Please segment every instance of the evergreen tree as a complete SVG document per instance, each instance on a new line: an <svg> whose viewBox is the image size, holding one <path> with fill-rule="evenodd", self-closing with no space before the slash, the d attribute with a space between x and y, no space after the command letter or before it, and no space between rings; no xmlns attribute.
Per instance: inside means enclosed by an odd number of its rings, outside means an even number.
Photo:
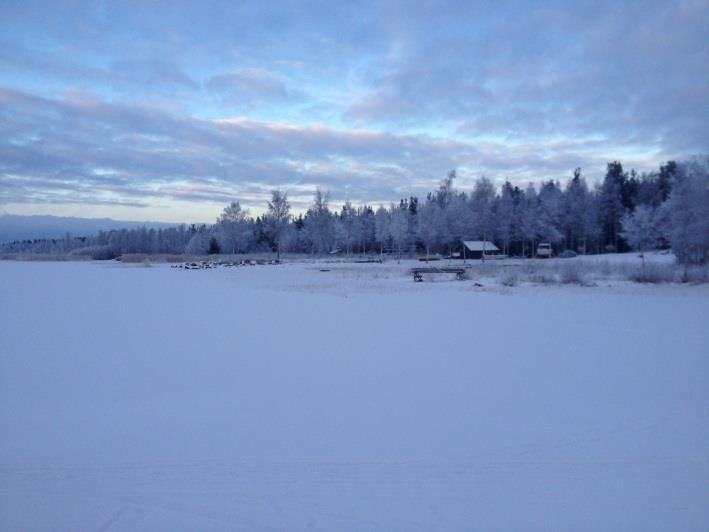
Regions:
<svg viewBox="0 0 709 532"><path fill-rule="evenodd" d="M566 246L568 249L578 250L581 244L585 251L587 235L586 228L587 212L589 208L589 192L585 181L581 175L581 168L576 168L573 177L568 183L564 194L561 219L561 229L564 235Z"/></svg>
<svg viewBox="0 0 709 532"><path fill-rule="evenodd" d="M222 251L217 240L215 237L211 237L209 241L208 252L210 254L218 254Z"/></svg>
<svg viewBox="0 0 709 532"><path fill-rule="evenodd" d="M603 231L604 244L607 250L619 251L619 240L620 222L625 212L622 192L626 178L621 163L616 161L607 164L607 171L599 195L599 213L600 221Z"/></svg>
<svg viewBox="0 0 709 532"><path fill-rule="evenodd" d="M496 202L495 212L496 216L496 229L495 233L498 239L502 243L503 253L510 254L510 245L517 232L517 226L516 207L513 187L507 180L501 190L500 195Z"/></svg>

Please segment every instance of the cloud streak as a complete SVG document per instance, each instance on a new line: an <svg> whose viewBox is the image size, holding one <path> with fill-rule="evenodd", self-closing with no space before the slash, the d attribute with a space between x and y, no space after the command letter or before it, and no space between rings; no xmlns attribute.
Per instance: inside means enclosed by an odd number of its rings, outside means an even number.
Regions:
<svg viewBox="0 0 709 532"><path fill-rule="evenodd" d="M270 188L298 183L301 189L311 190L320 185L332 189L336 198L347 192L355 202L394 200L409 193L421 193L434 184L451 168L459 168L463 177L487 174L496 177L512 176L521 181L568 174L576 164L602 165L603 161L580 153L597 147L598 142L564 141L545 146L491 142L467 142L423 135L404 135L361 129L338 130L321 124L300 126L242 118L213 120L178 117L159 109L109 103L81 94L58 100L47 99L4 88L0 92L2 124L0 128L0 169L6 202L38 201L39 197L55 202L76 200L72 193L108 195L119 201L154 198L220 202L246 197L246 202L263 202ZM19 190L8 185L19 181L27 184Z"/></svg>

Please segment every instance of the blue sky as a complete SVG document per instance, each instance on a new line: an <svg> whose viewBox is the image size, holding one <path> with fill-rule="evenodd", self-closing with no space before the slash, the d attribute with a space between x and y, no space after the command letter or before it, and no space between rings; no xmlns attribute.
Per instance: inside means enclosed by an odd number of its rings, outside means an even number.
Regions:
<svg viewBox="0 0 709 532"><path fill-rule="evenodd" d="M663 161L706 153L709 139L709 1L387 2L53 2L0 2L0 213L47 214L169 221L213 221L225 203L237 199L258 214L273 187L287 188L297 210L306 206L316 185L332 190L333 200L378 203L428 191L453 167L459 172L458 187L465 189L479 176L522 184L552 178L565 181L579 165L591 182L602 175L607 161L616 159L639 171L653 170Z"/></svg>

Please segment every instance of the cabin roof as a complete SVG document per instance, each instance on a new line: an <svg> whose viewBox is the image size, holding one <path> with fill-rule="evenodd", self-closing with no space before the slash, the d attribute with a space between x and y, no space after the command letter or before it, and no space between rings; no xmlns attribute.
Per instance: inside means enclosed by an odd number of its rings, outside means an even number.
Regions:
<svg viewBox="0 0 709 532"><path fill-rule="evenodd" d="M498 247L493 243L489 241L464 241L465 248L470 251L500 251Z"/></svg>

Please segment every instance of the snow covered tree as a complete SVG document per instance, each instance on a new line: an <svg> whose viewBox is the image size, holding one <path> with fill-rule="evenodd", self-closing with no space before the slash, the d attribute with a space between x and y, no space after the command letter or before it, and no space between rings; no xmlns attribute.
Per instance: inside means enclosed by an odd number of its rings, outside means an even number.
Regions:
<svg viewBox="0 0 709 532"><path fill-rule="evenodd" d="M406 248L409 241L409 222L410 214L408 208L392 204L390 209L391 211L391 222L389 228L389 234L391 238L393 246L397 249L399 261L401 258L402 250Z"/></svg>
<svg viewBox="0 0 709 532"><path fill-rule="evenodd" d="M319 188L314 192L313 202L307 212L304 221L304 227L310 246L312 252L321 255L325 252L330 250L334 239L334 229L333 216L329 209L329 193Z"/></svg>
<svg viewBox="0 0 709 532"><path fill-rule="evenodd" d="M682 264L705 264L709 259L709 177L708 162L693 162L679 165L672 186L672 190L665 206L667 210L669 222L668 235L673 252Z"/></svg>
<svg viewBox="0 0 709 532"><path fill-rule="evenodd" d="M203 255L209 253L211 235L209 230L206 225L202 225L195 228L192 235L185 248L185 253L189 255Z"/></svg>
<svg viewBox="0 0 709 532"><path fill-rule="evenodd" d="M552 243L557 243L562 240L563 236L559 229L561 214L562 193L559 187L555 182L551 180L542 184L538 196L538 236L542 241Z"/></svg>
<svg viewBox="0 0 709 532"><path fill-rule="evenodd" d="M654 208L644 205L640 205L631 213L626 214L622 220L622 230L621 235L633 249L640 251L640 255L642 260L642 273L644 279L646 276L644 251L653 249L658 245L661 234L659 228L658 217Z"/></svg>
<svg viewBox="0 0 709 532"><path fill-rule="evenodd" d="M426 251L426 256L430 255L430 249L440 234L442 213L438 204L432 201L428 201L418 209L418 236L424 244Z"/></svg>
<svg viewBox="0 0 709 532"><path fill-rule="evenodd" d="M466 232L472 236L484 240L491 240L495 231L495 221L493 208L495 197L495 188L491 181L484 177L482 177L476 181L470 199L470 204L471 214L469 226Z"/></svg>
<svg viewBox="0 0 709 532"><path fill-rule="evenodd" d="M437 205L437 229L438 237L441 245L446 247L449 255L452 251L452 247L460 242L464 231L464 227L459 218L461 205L458 200L458 196L453 187L454 181L457 175L455 170L450 170L445 179L441 181L438 189L430 199Z"/></svg>
<svg viewBox="0 0 709 532"><path fill-rule="evenodd" d="M530 243L531 256L535 256L535 244L538 237L539 229L538 218L539 220L538 207L538 203L536 190L533 184L529 183L524 193L521 208L522 206L519 225L519 236L521 240L522 248L522 255L526 257L526 244Z"/></svg>
<svg viewBox="0 0 709 532"><path fill-rule="evenodd" d="M271 191L271 200L267 205L268 211L266 215L266 222L267 230L275 243L277 255L277 259L279 262L285 235L287 231L291 216L290 213L290 205L287 198L287 191L283 191L276 189Z"/></svg>
<svg viewBox="0 0 709 532"><path fill-rule="evenodd" d="M375 214L375 239L379 246L380 255L383 254L385 246L390 238L391 214L380 204Z"/></svg>
<svg viewBox="0 0 709 532"><path fill-rule="evenodd" d="M218 236L223 248L229 253L235 253L245 251L252 236L252 232L248 222L249 214L248 209L242 209L238 201L232 203L225 208L219 217L215 229L216 235Z"/></svg>
<svg viewBox="0 0 709 532"><path fill-rule="evenodd" d="M453 246L458 246L465 238L467 234L467 227L469 226L470 208L468 199L465 193L454 194L446 209L446 227L448 234L445 240L448 246L448 252L451 253Z"/></svg>
<svg viewBox="0 0 709 532"><path fill-rule="evenodd" d="M401 243L401 251L405 251L410 252L414 246L417 240L418 228L418 210L419 206L418 197L412 196L407 199L401 199L399 203L399 210L402 211L403 218L406 222L406 234L405 238Z"/></svg>
<svg viewBox="0 0 709 532"><path fill-rule="evenodd" d="M356 211L349 200L342 206L337 227L339 233L338 238L343 244L347 255L349 256L351 252L354 243L359 240L359 235L355 233L359 232L360 226L356 222Z"/></svg>
<svg viewBox="0 0 709 532"><path fill-rule="evenodd" d="M366 253L368 246L370 249L375 240L375 216L374 212L370 206L366 205L356 210L355 225L355 240L359 247L361 253Z"/></svg>
<svg viewBox="0 0 709 532"><path fill-rule="evenodd" d="M496 202L495 211L496 226L495 233L499 241L501 241L503 248L503 253L509 254L510 244L515 235L517 223L516 214L516 206L514 188L507 180L501 189L501 193Z"/></svg>
<svg viewBox="0 0 709 532"><path fill-rule="evenodd" d="M655 248L659 240L660 236L656 211L650 207L643 205L637 206L634 212L626 214L622 220L622 236L632 248L641 252Z"/></svg>

